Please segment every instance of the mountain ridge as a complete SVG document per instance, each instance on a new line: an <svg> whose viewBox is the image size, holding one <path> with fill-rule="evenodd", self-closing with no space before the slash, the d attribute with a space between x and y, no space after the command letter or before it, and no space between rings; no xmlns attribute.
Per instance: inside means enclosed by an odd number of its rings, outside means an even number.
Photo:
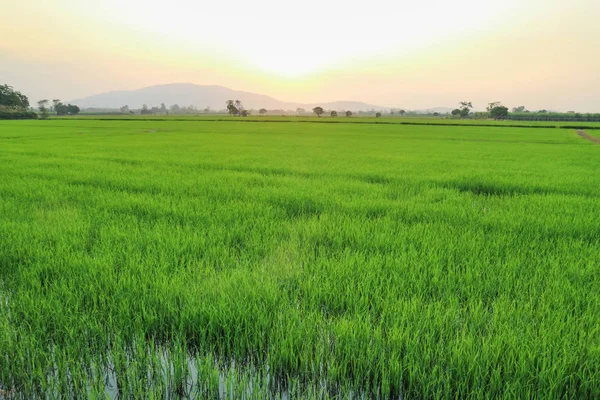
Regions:
<svg viewBox="0 0 600 400"><path fill-rule="evenodd" d="M158 106L163 102L168 107L174 104L181 106L187 106L191 105L201 109L208 107L214 110L224 110L226 100L240 100L246 109L256 109L265 108L269 110L295 110L300 107L310 111L313 107L320 106L326 109L358 111L373 110L389 112L391 108L366 103L358 101L340 101L317 103L305 103L282 101L267 95L244 91L235 90L219 85L199 85L191 83L171 83L150 86L132 90L120 90L105 92L74 100L69 102L83 108L117 109L125 105L132 109L140 109L144 103L149 107Z"/></svg>

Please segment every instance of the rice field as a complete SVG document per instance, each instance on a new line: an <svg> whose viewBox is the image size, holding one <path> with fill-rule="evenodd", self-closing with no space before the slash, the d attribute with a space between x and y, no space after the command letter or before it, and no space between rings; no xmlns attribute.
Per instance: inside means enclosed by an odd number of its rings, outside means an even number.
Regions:
<svg viewBox="0 0 600 400"><path fill-rule="evenodd" d="M575 130L469 126L217 122L213 121L126 121L67 119L44 121L9 121L0 123L0 398L376 398L380 399L481 398L600 398L600 174L600 146L578 136Z"/></svg>

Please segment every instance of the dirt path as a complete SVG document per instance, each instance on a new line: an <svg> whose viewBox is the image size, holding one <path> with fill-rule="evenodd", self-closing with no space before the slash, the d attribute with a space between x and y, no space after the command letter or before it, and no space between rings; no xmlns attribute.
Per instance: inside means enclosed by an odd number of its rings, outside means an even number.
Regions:
<svg viewBox="0 0 600 400"><path fill-rule="evenodd" d="M582 130L578 130L576 134L585 139L593 142L597 144L600 144L600 138L592 136L586 133L586 132Z"/></svg>

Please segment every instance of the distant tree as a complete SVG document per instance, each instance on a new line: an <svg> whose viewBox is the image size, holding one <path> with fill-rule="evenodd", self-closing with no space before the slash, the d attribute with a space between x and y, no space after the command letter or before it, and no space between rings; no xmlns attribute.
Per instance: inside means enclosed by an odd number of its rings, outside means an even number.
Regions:
<svg viewBox="0 0 600 400"><path fill-rule="evenodd" d="M152 113L151 112L146 104L143 104L141 111L142 116L143 115L148 114Z"/></svg>
<svg viewBox="0 0 600 400"><path fill-rule="evenodd" d="M407 112L403 109L401 109L397 112L402 116L405 116L403 115Z"/></svg>
<svg viewBox="0 0 600 400"><path fill-rule="evenodd" d="M345 117L350 117L354 114L352 112L348 110L349 111L346 111L345 115L347 116Z"/></svg>
<svg viewBox="0 0 600 400"><path fill-rule="evenodd" d="M312 109L313 113L320 117L324 112L323 108L319 106L316 107Z"/></svg>
<svg viewBox="0 0 600 400"><path fill-rule="evenodd" d="M333 110L332 110L330 114L331 117L337 117L338 115L337 111Z"/></svg>
<svg viewBox="0 0 600 400"><path fill-rule="evenodd" d="M455 116L460 116L461 114L461 110L457 108L457 109L452 110L451 115L457 117Z"/></svg>
<svg viewBox="0 0 600 400"><path fill-rule="evenodd" d="M125 114L129 114L130 113L130 109L129 109L128 105L125 105L120 108L121 113Z"/></svg>
<svg viewBox="0 0 600 400"><path fill-rule="evenodd" d="M263 115L267 113L267 110L264 108L262 108L259 110L259 114Z"/></svg>
<svg viewBox="0 0 600 400"><path fill-rule="evenodd" d="M69 104L68 107L68 111L70 115L76 115L80 113L80 109L77 105L73 105Z"/></svg>
<svg viewBox="0 0 600 400"><path fill-rule="evenodd" d="M235 105L236 101L235 103L233 100L227 100L226 102L227 110L230 115L239 115L240 111L239 110Z"/></svg>
<svg viewBox="0 0 600 400"><path fill-rule="evenodd" d="M304 108L297 108L296 112L298 115L303 114L306 112Z"/></svg>
<svg viewBox="0 0 600 400"><path fill-rule="evenodd" d="M168 114L168 112L165 104L163 103L162 102L159 110L160 113L164 114Z"/></svg>
<svg viewBox="0 0 600 400"><path fill-rule="evenodd" d="M17 110L26 110L29 106L29 101L27 97L20 92L15 90L12 86L6 85L0 85L0 108L12 109Z"/></svg>
<svg viewBox="0 0 600 400"><path fill-rule="evenodd" d="M235 103L235 107L236 107L238 111L238 115L242 115L242 113L244 110L244 108L242 102L240 100L236 100Z"/></svg>
<svg viewBox="0 0 600 400"><path fill-rule="evenodd" d="M181 108L178 104L174 104L170 106L170 110L172 114L179 114L181 112Z"/></svg>
<svg viewBox="0 0 600 400"><path fill-rule="evenodd" d="M60 116L64 115L68 115L69 111L68 105L66 105L60 102L58 102L58 103L54 105L54 109L57 115Z"/></svg>
<svg viewBox="0 0 600 400"><path fill-rule="evenodd" d="M470 109L474 107L473 106L471 102L463 101L461 102L460 103L460 115L462 118L466 118L469 114L470 113Z"/></svg>
<svg viewBox="0 0 600 400"><path fill-rule="evenodd" d="M494 118L495 119L503 119L507 117L509 111L507 107L501 105L497 105L499 106L496 106L490 110L489 111L490 117Z"/></svg>
<svg viewBox="0 0 600 400"><path fill-rule="evenodd" d="M241 112L241 116L244 117L246 117L250 115L250 111L245 109L244 108Z"/></svg>
<svg viewBox="0 0 600 400"><path fill-rule="evenodd" d="M376 114L376 118L380 118L382 116L381 112L377 112Z"/></svg>
<svg viewBox="0 0 600 400"><path fill-rule="evenodd" d="M548 111L544 109L537 111L539 113L547 113Z"/></svg>
<svg viewBox="0 0 600 400"><path fill-rule="evenodd" d="M489 103L486 109L489 112L491 112L491 110L497 107L502 106L502 103L498 101L493 102Z"/></svg>
<svg viewBox="0 0 600 400"><path fill-rule="evenodd" d="M520 113L527 112L526 107L524 106L520 106L518 107L514 107L512 110L513 113Z"/></svg>
<svg viewBox="0 0 600 400"><path fill-rule="evenodd" d="M204 111L206 114L210 113L211 109L210 110L210 106L207 106L204 110Z"/></svg>
<svg viewBox="0 0 600 400"><path fill-rule="evenodd" d="M395 113L393 109L391 110L390 111L390 115L393 116L394 116Z"/></svg>
<svg viewBox="0 0 600 400"><path fill-rule="evenodd" d="M47 99L43 99L43 100L38 101L38 108L40 112L41 115L40 116L41 119L47 119L48 117L48 109L47 107L49 102Z"/></svg>
<svg viewBox="0 0 600 400"><path fill-rule="evenodd" d="M52 101L53 105L52 107L52 111L56 112L56 106L61 103L60 99L53 99Z"/></svg>
<svg viewBox="0 0 600 400"><path fill-rule="evenodd" d="M432 115L436 117L439 117L440 115L440 113L438 112L434 112Z"/></svg>

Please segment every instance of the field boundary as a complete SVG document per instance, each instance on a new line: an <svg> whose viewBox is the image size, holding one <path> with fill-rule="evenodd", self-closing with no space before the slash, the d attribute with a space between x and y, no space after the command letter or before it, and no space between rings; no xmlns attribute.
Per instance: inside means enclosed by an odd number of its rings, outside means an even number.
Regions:
<svg viewBox="0 0 600 400"><path fill-rule="evenodd" d="M562 125L542 125L498 124L483 123L479 124L438 123L419 122L401 121L403 122L380 121L347 121L343 120L339 121L323 120L278 120L270 119L260 120L235 118L237 119L221 118L202 119L168 118L103 118L50 118L53 120L88 120L111 121L134 121L165 122L232 122L255 123L303 123L326 124L355 124L378 125L412 125L435 126L466 127L485 127L508 128L558 129L595 130L600 130L600 126Z"/></svg>
<svg viewBox="0 0 600 400"><path fill-rule="evenodd" d="M600 144L600 138L592 136L588 134L583 130L578 130L576 134L586 140L590 141L596 144Z"/></svg>

